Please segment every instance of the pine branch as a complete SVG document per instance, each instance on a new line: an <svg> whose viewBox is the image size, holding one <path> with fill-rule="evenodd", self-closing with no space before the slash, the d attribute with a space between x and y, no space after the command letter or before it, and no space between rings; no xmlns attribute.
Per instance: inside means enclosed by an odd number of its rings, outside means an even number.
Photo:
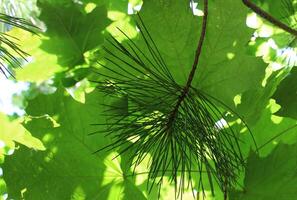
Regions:
<svg viewBox="0 0 297 200"><path fill-rule="evenodd" d="M106 105L108 109L103 113L107 118L106 123L93 124L104 128L90 134L102 134L112 137L112 142L97 151L108 150L117 150L119 155L131 152L130 162L135 169L150 153L148 179L148 188L149 192L156 183L161 188L164 177L169 175L170 181L175 184L176 197L182 196L186 187L194 187L192 182L194 174L199 176L196 189L205 195L205 185L207 181L211 191L214 192L214 186L216 182L224 193L236 184L236 180L244 165L244 161L239 143L238 135L227 122L227 125L220 124L220 120L225 120L225 114L212 102L214 98L191 86L199 61L206 32L208 9L208 0L204 0L204 13L201 32L197 47L193 64L185 86L180 86L174 79L150 33L139 15L136 21L139 31L140 41L145 46L140 46L120 30L126 38L125 42L120 42L111 36L107 40L107 44L102 48L105 53L104 62L98 62L100 68L93 71L101 77L95 82L99 84L97 88L111 97L117 102L127 100L125 106L113 103Z"/></svg>
<svg viewBox="0 0 297 200"><path fill-rule="evenodd" d="M195 54L195 57L193 65L189 75L188 78L186 85L183 90L182 93L179 98L170 118L169 124L173 122L172 121L174 118L182 102L185 98L188 93L191 86L191 84L195 74L201 53L202 48L204 40L206 33L207 24L208 10L208 0L204 0L204 13L203 17L202 28L198 44Z"/></svg>
<svg viewBox="0 0 297 200"><path fill-rule="evenodd" d="M263 10L255 4L253 3L249 0L242 0L244 4L260 16L268 21L279 28L287 32L293 34L291 35L297 36L297 30L294 29L285 24L278 20L268 13Z"/></svg>

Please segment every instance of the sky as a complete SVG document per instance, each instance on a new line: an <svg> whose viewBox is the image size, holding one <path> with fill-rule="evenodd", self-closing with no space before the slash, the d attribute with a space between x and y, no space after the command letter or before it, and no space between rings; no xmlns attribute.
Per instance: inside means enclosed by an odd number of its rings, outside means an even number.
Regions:
<svg viewBox="0 0 297 200"><path fill-rule="evenodd" d="M29 84L28 83L19 81L17 82L10 80L6 79L1 73L0 75L0 112L10 115L14 114L12 113L16 113L19 115L23 115L24 113L25 112L21 109L17 107L12 104L12 98L14 94L19 94L23 91L28 89L29 88Z"/></svg>

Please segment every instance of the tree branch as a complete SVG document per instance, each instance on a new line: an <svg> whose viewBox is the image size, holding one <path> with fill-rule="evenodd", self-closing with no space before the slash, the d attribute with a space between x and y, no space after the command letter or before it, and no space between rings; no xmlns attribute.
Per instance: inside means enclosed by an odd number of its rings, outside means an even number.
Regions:
<svg viewBox="0 0 297 200"><path fill-rule="evenodd" d="M189 91L193 78L195 74L201 53L202 48L206 33L207 22L208 12L208 0L204 0L204 13L202 25L202 28L199 41L198 44L195 55L194 63L193 63L191 71L188 77L187 82L185 86L182 91L181 95L180 95L175 107L169 119L168 124L170 124L173 120L177 112L180 105L187 95Z"/></svg>
<svg viewBox="0 0 297 200"><path fill-rule="evenodd" d="M297 36L297 30L294 29L285 24L278 20L268 13L264 11L255 4L251 2L249 1L251 0L242 0L244 4L252 10L257 14L271 23L281 29L282 29L287 32L293 34L291 35Z"/></svg>

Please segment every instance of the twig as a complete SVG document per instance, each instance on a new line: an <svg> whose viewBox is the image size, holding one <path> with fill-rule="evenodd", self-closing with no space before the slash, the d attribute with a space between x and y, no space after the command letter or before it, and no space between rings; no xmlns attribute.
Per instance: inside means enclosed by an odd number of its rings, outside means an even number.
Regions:
<svg viewBox="0 0 297 200"><path fill-rule="evenodd" d="M196 51L195 56L194 63L193 63L191 71L188 77L188 79L186 85L183 89L181 95L180 95L175 107L169 119L169 120L168 124L172 123L173 120L177 112L180 105L187 95L189 91L193 78L195 74L201 53L202 48L206 33L207 20L208 14L208 0L204 0L204 13L202 25L202 30L200 36L200 37Z"/></svg>
<svg viewBox="0 0 297 200"><path fill-rule="evenodd" d="M291 35L297 36L297 30L294 29L283 23L275 18L271 15L260 8L255 4L251 2L249 1L251 0L242 0L245 5L254 11L254 12L274 25L287 32L293 34Z"/></svg>

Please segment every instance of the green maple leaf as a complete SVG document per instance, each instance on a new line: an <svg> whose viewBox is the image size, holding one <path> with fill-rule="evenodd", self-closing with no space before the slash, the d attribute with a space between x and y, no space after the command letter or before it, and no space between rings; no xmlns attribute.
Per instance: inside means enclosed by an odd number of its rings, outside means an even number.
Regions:
<svg viewBox="0 0 297 200"><path fill-rule="evenodd" d="M118 159L112 160L113 156L107 156L111 153L92 154L98 149L107 144L109 140L100 135L93 137L87 135L97 129L90 125L90 123L99 121L102 117L99 104L103 98L97 93L87 96L85 105L75 101L69 96L64 96L64 90L60 89L52 95L41 95L29 102L27 113L36 116L29 121L24 125L33 135L41 139L46 147L46 151L39 153L22 147L6 160L3 167L4 171L4 179L6 180L8 191L10 198L20 199L22 196L27 199L112 199L116 198L131 199L131 196L140 199L145 199L144 193L136 187L133 176L124 176L131 174L126 165ZM52 116L51 120L47 117L41 117L45 114ZM144 190L145 186L137 186Z"/></svg>
<svg viewBox="0 0 297 200"><path fill-rule="evenodd" d="M233 105L233 100L234 96L250 89L261 87L261 82L264 77L265 65L261 59L247 54L247 44L250 39L253 31L246 26L245 23L248 10L240 1L226 0L228 1L209 1L209 16L206 37L195 78L192 85L203 90L209 94L214 96L231 106ZM193 16L188 1L163 1L154 0L150 1L145 1L140 12L144 22L148 28L160 51L177 82L184 85L192 66L200 32L202 17Z"/></svg>
<svg viewBox="0 0 297 200"><path fill-rule="evenodd" d="M38 6L41 10L40 18L45 24L47 28L45 34L49 39L43 41L41 48L50 53L58 55L58 61L61 66L72 67L76 65L84 63L84 53L100 45L103 41L103 36L102 32L109 23L105 6L99 6L92 10L92 12L86 14L80 9L78 5L69 1L64 2L60 2L39 1Z"/></svg>
<svg viewBox="0 0 297 200"><path fill-rule="evenodd" d="M296 86L297 78L297 69L293 68L292 70L284 80L279 84L277 89L274 94L273 97L276 101L281 107L281 108L277 113L278 115L292 118L297 119L297 115L296 111L297 105L297 84Z"/></svg>
<svg viewBox="0 0 297 200"><path fill-rule="evenodd" d="M259 155L264 156L268 155L276 146L276 144L280 143L291 144L297 142L297 127L296 120L284 117L280 117L275 114L277 111L281 109L279 105L276 104L274 100L271 99L266 107L266 109L262 111L260 116L256 123L249 127L253 134L258 146L259 150ZM251 144L252 148L255 150L253 143L250 136L248 134L244 134L241 139L246 143ZM251 146L242 144L242 148L246 147L244 150L246 155L248 155Z"/></svg>
<svg viewBox="0 0 297 200"><path fill-rule="evenodd" d="M231 99L236 95L252 89L261 88L261 82L264 77L266 65L260 58L256 58L247 54L247 43L250 39L252 32L245 24L247 14L247 10L240 1L226 0L228 1L210 1L208 32L202 53L201 62L199 63L198 76L195 83L196 86L205 90L212 95L225 102L231 104Z"/></svg>
<svg viewBox="0 0 297 200"><path fill-rule="evenodd" d="M271 199L288 200L292 200L296 199L297 188L295 187L297 179L296 178L296 171L297 163L296 156L297 146L296 144L292 145L279 144L273 152L264 158L259 158L255 153L251 153L248 159L243 191L233 192L230 199L238 200L236 199L245 200L264 200Z"/></svg>
<svg viewBox="0 0 297 200"><path fill-rule="evenodd" d="M27 149L31 147L31 150L37 152L37 150L45 150L45 146L43 144L38 138L34 137L23 127L21 123L22 123L23 119L19 118L19 119L10 120L5 114L1 113L0 114L0 144L1 142L0 151L0 164L2 165L4 161L4 159L8 157L5 155L11 155L15 149L17 149L20 144L25 146L22 147ZM0 194L1 196L7 193L6 184L2 176L0 178ZM1 168L0 168L1 171L3 169ZM0 197L1 200L3 198L1 197ZM3 171L0 172L3 173Z"/></svg>

